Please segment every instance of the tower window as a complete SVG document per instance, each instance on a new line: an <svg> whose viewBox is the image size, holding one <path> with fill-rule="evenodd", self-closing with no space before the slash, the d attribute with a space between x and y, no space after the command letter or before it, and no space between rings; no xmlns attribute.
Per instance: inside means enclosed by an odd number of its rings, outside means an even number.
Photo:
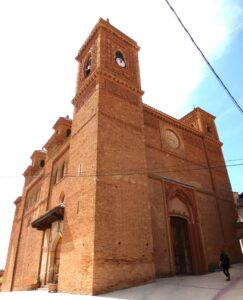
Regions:
<svg viewBox="0 0 243 300"><path fill-rule="evenodd" d="M123 60L124 60L124 57L122 53L120 52L122 51L117 51L115 57L115 58L119 58Z"/></svg>
<svg viewBox="0 0 243 300"><path fill-rule="evenodd" d="M45 162L46 161L42 160L40 162L40 166L42 169L45 165Z"/></svg>
<svg viewBox="0 0 243 300"><path fill-rule="evenodd" d="M71 134L71 129L67 129L66 133L66 137L69 137Z"/></svg>
<svg viewBox="0 0 243 300"><path fill-rule="evenodd" d="M126 63L123 55L121 52L122 51L117 51L115 54L115 60L119 67L124 68L126 67Z"/></svg>
<svg viewBox="0 0 243 300"><path fill-rule="evenodd" d="M212 133L212 129L210 125L208 123L207 126L207 131L208 133Z"/></svg>
<svg viewBox="0 0 243 300"><path fill-rule="evenodd" d="M85 73L85 77L88 77L90 75L91 71L92 61L91 57L89 57L85 65L84 71Z"/></svg>

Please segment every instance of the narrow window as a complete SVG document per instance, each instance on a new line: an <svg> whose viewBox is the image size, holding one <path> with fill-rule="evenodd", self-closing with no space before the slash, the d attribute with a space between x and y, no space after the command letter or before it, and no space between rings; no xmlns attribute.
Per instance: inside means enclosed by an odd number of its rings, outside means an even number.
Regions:
<svg viewBox="0 0 243 300"><path fill-rule="evenodd" d="M92 62L91 57L89 57L85 65L84 71L85 73L85 77L88 77L89 76L91 72L91 68Z"/></svg>
<svg viewBox="0 0 243 300"><path fill-rule="evenodd" d="M40 162L40 166L42 169L45 165L45 160L41 160Z"/></svg>
<svg viewBox="0 0 243 300"><path fill-rule="evenodd" d="M65 168L65 161L62 166L61 173L61 178L65 177L64 176Z"/></svg>
<svg viewBox="0 0 243 300"><path fill-rule="evenodd" d="M57 182L58 173L58 169L57 169L54 174L53 183L56 184Z"/></svg>
<svg viewBox="0 0 243 300"><path fill-rule="evenodd" d="M210 125L208 123L207 125L207 129L208 133L212 133L212 129Z"/></svg>
<svg viewBox="0 0 243 300"><path fill-rule="evenodd" d="M67 129L66 133L66 137L69 137L71 134L71 129Z"/></svg>
<svg viewBox="0 0 243 300"><path fill-rule="evenodd" d="M65 194L62 194L59 200L60 203L64 203L65 198Z"/></svg>

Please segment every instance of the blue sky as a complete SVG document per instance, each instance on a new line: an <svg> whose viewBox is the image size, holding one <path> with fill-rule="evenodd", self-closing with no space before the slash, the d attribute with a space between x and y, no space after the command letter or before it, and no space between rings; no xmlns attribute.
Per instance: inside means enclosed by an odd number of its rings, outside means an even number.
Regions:
<svg viewBox="0 0 243 300"><path fill-rule="evenodd" d="M142 88L145 92L142 100L147 104L175 117L180 118L197 106L216 116L216 122L220 139L224 143L223 150L226 160L243 159L242 148L243 116L235 107L225 92L214 77L166 4L164 0L122 0L122 7L113 0L91 0L87 1L73 0L9 0L0 2L0 78L1 86L0 91L1 131L0 167L0 212L1 228L5 228L0 233L0 268L4 268L14 210L13 202L22 192L24 171L31 162L30 157L34 150L41 149L53 132L52 127L60 116L72 115L73 108L71 102L74 96L77 70L77 63L75 57L79 49L100 17L109 18L111 23L136 41L141 48L139 55ZM169 0L178 14L236 99L243 107L243 64L242 60L243 46L243 1L237 0ZM243 192L242 166L228 168L233 191ZM239 160L234 163L243 162Z"/></svg>
<svg viewBox="0 0 243 300"><path fill-rule="evenodd" d="M190 101L194 106L199 106L212 114L216 117L216 123L220 139L223 143L223 151L227 166L228 165L243 164L243 114L239 111L223 88L212 73L207 66L204 78L190 96ZM213 62L213 66L225 84L239 104L243 109L243 62L242 58L243 48L243 27L232 37L222 56ZM227 167L233 191L243 192L243 165ZM240 159L236 161L230 161L234 159Z"/></svg>

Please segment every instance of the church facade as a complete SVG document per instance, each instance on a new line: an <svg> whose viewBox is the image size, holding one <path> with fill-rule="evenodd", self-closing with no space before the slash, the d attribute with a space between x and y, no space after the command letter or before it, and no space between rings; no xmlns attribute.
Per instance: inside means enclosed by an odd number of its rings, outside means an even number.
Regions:
<svg viewBox="0 0 243 300"><path fill-rule="evenodd" d="M107 21L100 19L76 56L79 65L75 97L72 101L74 108L73 119L60 117L55 124L53 134L41 150L34 151L31 157L33 163L24 171L25 181L22 196L15 200L16 210L12 229L2 291L26 290L38 282L43 286L51 282L57 283L59 292L87 294L96 294L141 284L159 277L178 274L204 274L218 262L219 251L223 248L228 252L233 263L243 260L234 224L237 219L231 188L215 124L215 117L198 107L180 119L176 119L143 103L139 71L138 53L139 48L136 42L115 28Z"/></svg>

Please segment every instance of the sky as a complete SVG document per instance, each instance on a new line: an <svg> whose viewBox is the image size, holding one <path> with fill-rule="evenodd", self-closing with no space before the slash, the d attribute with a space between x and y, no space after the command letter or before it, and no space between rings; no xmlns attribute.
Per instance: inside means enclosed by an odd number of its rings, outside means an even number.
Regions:
<svg viewBox="0 0 243 300"><path fill-rule="evenodd" d="M87 1L73 0L9 0L0 2L0 108L1 114L0 183L0 269L4 268L15 207L13 203L17 197L21 196L24 180L23 173L31 162L30 157L34 150L40 150L53 133L53 126L59 117L73 114L73 107L70 101L74 98L78 63L74 58L100 17L105 19L109 18L111 24L135 40L141 48L139 55L141 81L144 92L143 102L176 118L180 118L198 106L215 116L220 139L223 144L223 150L233 191L243 192L243 116L218 82L182 28L164 0L124 0L119 2L112 0L91 0ZM170 0L170 2L198 44L239 104L243 107L243 0Z"/></svg>

